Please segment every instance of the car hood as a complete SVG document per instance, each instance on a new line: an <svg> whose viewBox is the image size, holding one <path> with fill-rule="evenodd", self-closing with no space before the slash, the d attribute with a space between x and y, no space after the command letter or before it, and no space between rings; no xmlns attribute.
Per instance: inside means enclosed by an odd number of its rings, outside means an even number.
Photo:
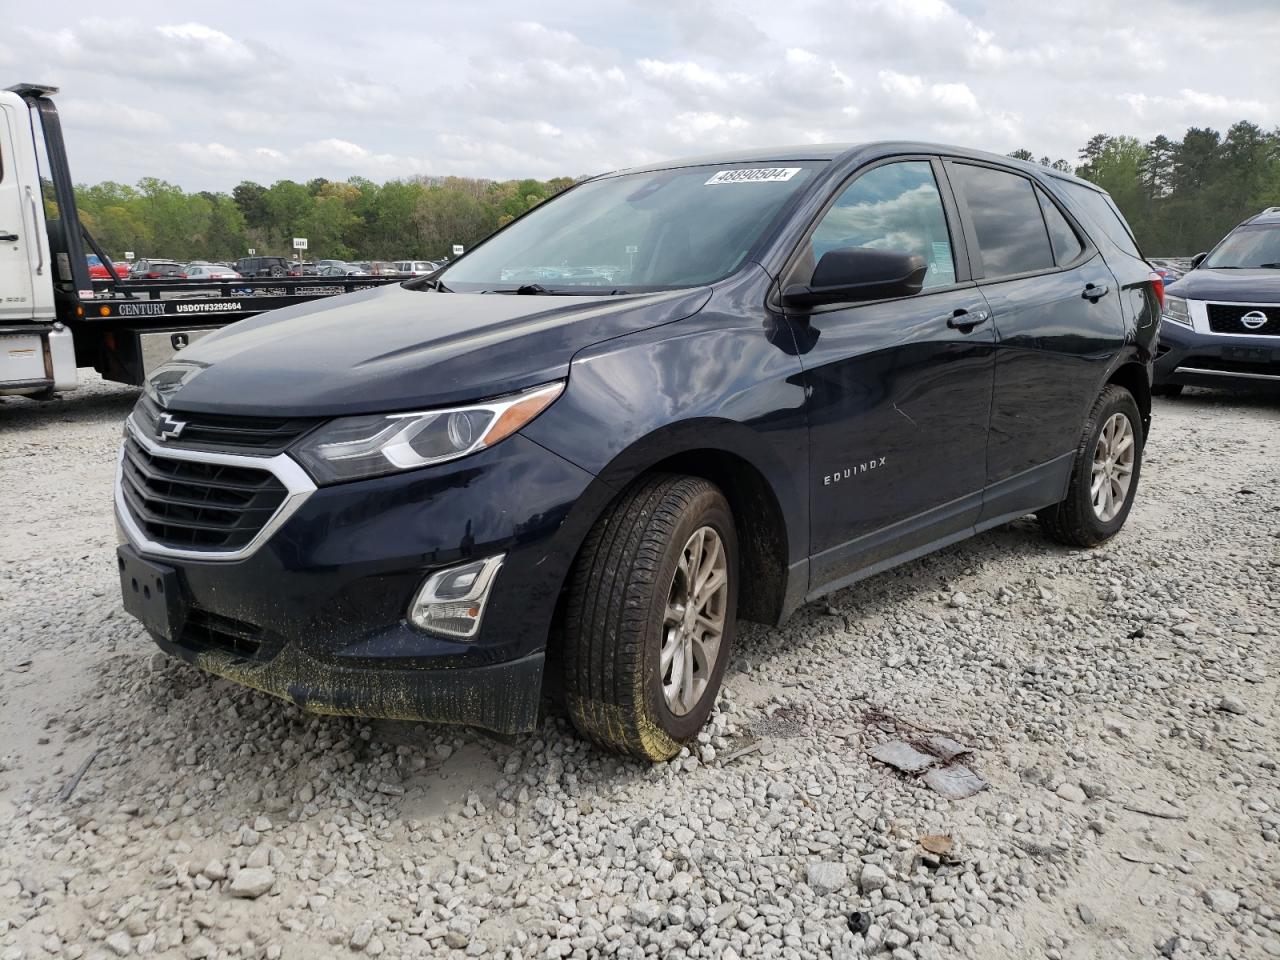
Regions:
<svg viewBox="0 0 1280 960"><path fill-rule="evenodd" d="M1280 269L1211 269L1199 268L1189 272L1177 281L1168 286L1167 292L1175 296L1192 299L1248 303L1280 303Z"/></svg>
<svg viewBox="0 0 1280 960"><path fill-rule="evenodd" d="M395 284L285 308L240 321L185 348L178 358L199 368L167 402L172 409L194 412L281 416L328 416L426 408L505 394L566 376L573 354L594 343L689 317L709 300L709 287L626 296L581 297L448 293L410 289Z"/></svg>

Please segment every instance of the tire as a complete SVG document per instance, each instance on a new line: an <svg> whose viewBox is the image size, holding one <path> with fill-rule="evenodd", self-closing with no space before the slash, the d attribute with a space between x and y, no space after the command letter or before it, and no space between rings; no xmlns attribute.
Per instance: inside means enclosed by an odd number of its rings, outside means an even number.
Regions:
<svg viewBox="0 0 1280 960"><path fill-rule="evenodd" d="M284 268L277 265L270 268L270 276L273 278L281 278L285 276L286 272Z"/></svg>
<svg viewBox="0 0 1280 960"><path fill-rule="evenodd" d="M1042 528L1051 538L1071 546L1092 547L1108 541L1122 528L1129 513L1139 484L1144 443L1142 420L1135 398L1123 387L1109 383L1095 402L1086 421L1075 456L1067 493L1061 502L1036 513ZM1132 453L1128 476L1130 480L1121 497L1114 497L1101 511L1095 506L1093 486L1095 459L1103 433L1118 417L1127 419ZM1118 431L1115 446L1120 449L1124 444ZM1124 463L1118 463L1115 475L1120 476ZM1105 488L1108 482L1104 473L1102 483ZM1107 459L1103 440L1103 460ZM1117 488L1113 484L1109 489L1114 493Z"/></svg>
<svg viewBox="0 0 1280 960"><path fill-rule="evenodd" d="M1159 385L1153 385L1151 392L1153 396L1173 398L1181 395L1184 389L1184 385L1180 384L1161 384Z"/></svg>
<svg viewBox="0 0 1280 960"><path fill-rule="evenodd" d="M729 505L717 487L702 478L654 474L639 481L612 506L589 533L571 575L563 643L564 701L574 724L583 735L604 746L649 761L669 760L702 729L715 703L735 631L739 563L736 531ZM706 549L707 558L713 554L716 539L723 555L724 586L708 591L713 599L705 609L722 627L714 652L699 643L681 641L691 633L711 638L713 631L681 629L698 625L691 615L668 622L669 602L685 594L686 550ZM677 682L676 659L681 659L681 675L690 677L688 686ZM662 662L664 647L676 653L667 669ZM686 658L679 653L688 647L695 651ZM708 558L704 570L716 565Z"/></svg>

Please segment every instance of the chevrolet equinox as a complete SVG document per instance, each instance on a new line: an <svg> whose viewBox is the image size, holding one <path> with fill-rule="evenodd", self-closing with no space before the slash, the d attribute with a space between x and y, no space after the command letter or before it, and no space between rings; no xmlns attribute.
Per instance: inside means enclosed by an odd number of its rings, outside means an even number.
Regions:
<svg viewBox="0 0 1280 960"><path fill-rule="evenodd" d="M779 625L804 602L1033 511L1051 538L1087 548L1115 536L1133 504L1150 417L1150 376L1163 290L1109 196L1086 182L1043 167L962 149L908 142L775 149L662 164L594 177L535 207L438 273L247 319L193 344L153 375L126 424L115 491L123 603L168 653L319 713L466 723L509 734L534 728L546 680L585 736L644 759L672 758L707 720L723 678L739 617Z"/></svg>

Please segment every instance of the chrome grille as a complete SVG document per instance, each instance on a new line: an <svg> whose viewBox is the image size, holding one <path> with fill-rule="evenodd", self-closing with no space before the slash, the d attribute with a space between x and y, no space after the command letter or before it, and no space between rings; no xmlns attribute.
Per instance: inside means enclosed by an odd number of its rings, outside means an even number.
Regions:
<svg viewBox="0 0 1280 960"><path fill-rule="evenodd" d="M221 449L255 455L269 455L281 452L320 421L314 418L249 417L178 411L168 411L169 415L183 424L180 435L166 439L172 446ZM157 421L163 412L145 393L135 408L133 415L137 427L149 437L156 438L159 433Z"/></svg>
<svg viewBox="0 0 1280 960"><path fill-rule="evenodd" d="M1280 305L1252 305L1210 303L1206 305L1210 331L1215 333L1238 334L1257 336L1280 336ZM1246 314L1261 314L1266 317L1266 322L1255 328L1250 328L1241 321Z"/></svg>
<svg viewBox="0 0 1280 960"><path fill-rule="evenodd" d="M146 450L133 435L125 437L120 482L125 507L149 540L170 548L218 551L233 551L247 546L284 503L289 491L271 471L244 466L179 459Z"/></svg>

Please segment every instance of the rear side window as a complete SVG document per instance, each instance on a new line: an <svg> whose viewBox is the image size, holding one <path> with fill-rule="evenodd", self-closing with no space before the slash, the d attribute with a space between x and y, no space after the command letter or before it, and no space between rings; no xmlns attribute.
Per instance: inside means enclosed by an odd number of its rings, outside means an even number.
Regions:
<svg viewBox="0 0 1280 960"><path fill-rule="evenodd" d="M1061 181L1060 185L1065 194L1082 207L1085 213L1120 250L1136 258L1142 257L1131 230L1121 214L1107 195L1091 188L1066 181Z"/></svg>
<svg viewBox="0 0 1280 960"><path fill-rule="evenodd" d="M1054 254L1059 266L1072 262L1083 252L1084 248L1076 232L1059 209L1041 190L1037 189L1036 193L1040 201Z"/></svg>
<svg viewBox="0 0 1280 960"><path fill-rule="evenodd" d="M949 169L955 188L967 206L975 230L985 277L989 279L1055 268L1054 254L1033 184L1026 177L994 169L964 164L952 164Z"/></svg>

